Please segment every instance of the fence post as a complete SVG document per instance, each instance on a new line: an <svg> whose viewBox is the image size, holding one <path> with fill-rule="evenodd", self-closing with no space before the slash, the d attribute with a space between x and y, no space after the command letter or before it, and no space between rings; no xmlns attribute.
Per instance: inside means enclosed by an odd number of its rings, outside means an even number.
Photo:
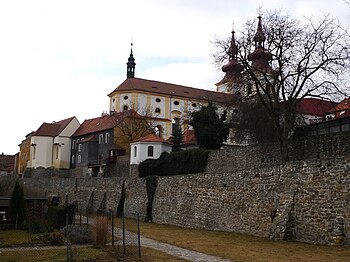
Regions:
<svg viewBox="0 0 350 262"><path fill-rule="evenodd" d="M67 251L66 249L67 253L67 260L68 262L71 261L70 256L70 252L69 237L69 216L67 212L66 215L66 245Z"/></svg>
<svg viewBox="0 0 350 262"><path fill-rule="evenodd" d="M122 212L122 225L123 241L123 254L126 255L126 246L125 231L125 223L124 212Z"/></svg>
<svg viewBox="0 0 350 262"><path fill-rule="evenodd" d="M89 225L89 214L90 213L86 212L86 219L87 229Z"/></svg>
<svg viewBox="0 0 350 262"><path fill-rule="evenodd" d="M138 229L137 227L138 241L138 251L139 259L141 259L141 246L140 231L140 220L139 213L137 213L137 225Z"/></svg>
<svg viewBox="0 0 350 262"><path fill-rule="evenodd" d="M114 212L115 211L111 210L111 217L112 231L112 245L114 248Z"/></svg>

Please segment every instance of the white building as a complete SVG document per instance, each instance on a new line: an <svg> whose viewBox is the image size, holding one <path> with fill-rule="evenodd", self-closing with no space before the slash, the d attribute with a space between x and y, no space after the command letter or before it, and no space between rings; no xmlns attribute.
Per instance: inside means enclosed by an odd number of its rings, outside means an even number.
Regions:
<svg viewBox="0 0 350 262"><path fill-rule="evenodd" d="M143 161L147 159L157 159L164 152L168 152L169 154L172 150L172 143L166 141L158 136L154 135L155 134L150 134L131 143L131 149L130 164L138 164Z"/></svg>
<svg viewBox="0 0 350 262"><path fill-rule="evenodd" d="M31 137L30 152L30 159L28 162L28 168L34 168L41 167L46 168L50 167L59 168L70 168L71 137L78 128L79 128L80 124L76 117L70 117L72 118L65 119L58 122L48 123L43 123L38 129Z"/></svg>

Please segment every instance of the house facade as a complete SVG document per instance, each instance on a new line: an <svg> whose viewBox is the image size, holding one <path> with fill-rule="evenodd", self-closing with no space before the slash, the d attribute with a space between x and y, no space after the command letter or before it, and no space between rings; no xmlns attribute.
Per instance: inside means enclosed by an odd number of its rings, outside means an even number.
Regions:
<svg viewBox="0 0 350 262"><path fill-rule="evenodd" d="M103 114L101 117L85 120L72 136L71 153L70 167L76 170L77 174L88 174L92 176L97 176L102 173L106 166L116 161L116 157L122 155L130 151L130 142L143 136L150 133L151 131L145 118L136 113L134 110L128 110L123 112L108 114Z"/></svg>
<svg viewBox="0 0 350 262"><path fill-rule="evenodd" d="M31 135L30 140L30 148L29 159L27 167L30 168L36 168L40 167L47 168L52 167L60 169L70 169L70 157L71 137L78 128L80 124L76 117L72 117L57 122L49 123L44 123Z"/></svg>
<svg viewBox="0 0 350 262"><path fill-rule="evenodd" d="M25 139L19 144L20 150L19 149L18 164L18 169L17 171L19 175L22 175L27 167L30 160L30 153L31 143L31 139L32 135L36 132L33 131L26 135Z"/></svg>
<svg viewBox="0 0 350 262"><path fill-rule="evenodd" d="M153 134L151 134L137 140L130 144L131 148L130 160L130 164L138 164L143 161L147 159L158 159L163 152L171 153L172 149L172 143L170 143L161 138L160 137Z"/></svg>

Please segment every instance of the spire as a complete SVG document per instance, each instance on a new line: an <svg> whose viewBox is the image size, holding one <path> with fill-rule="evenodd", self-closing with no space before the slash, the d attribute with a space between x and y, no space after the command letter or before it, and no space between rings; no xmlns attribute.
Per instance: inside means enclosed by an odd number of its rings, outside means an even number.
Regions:
<svg viewBox="0 0 350 262"><path fill-rule="evenodd" d="M258 24L256 33L254 37L255 45L260 47L263 46L265 40L266 40L263 30L261 21L262 17L260 16L258 16Z"/></svg>
<svg viewBox="0 0 350 262"><path fill-rule="evenodd" d="M135 64L136 66L135 60L133 56L133 52L132 47L133 47L133 43L131 43L131 50L130 55L128 59L127 66L127 78L134 78L135 72Z"/></svg>
<svg viewBox="0 0 350 262"><path fill-rule="evenodd" d="M229 60L236 59L237 59L238 49L238 48L235 41L235 36L234 38L235 31L232 31L231 33L232 35L231 40L231 44L229 50L228 49Z"/></svg>
<svg viewBox="0 0 350 262"><path fill-rule="evenodd" d="M255 49L253 53L249 54L248 59L248 60L252 61L252 67L259 70L264 71L268 71L272 72L273 71L268 62L272 59L272 55L264 48L264 43L266 39L262 28L261 15L257 18L259 19L256 33L253 39L255 43Z"/></svg>
<svg viewBox="0 0 350 262"><path fill-rule="evenodd" d="M234 36L235 32L233 30L232 32L231 43L227 53L229 57L229 62L226 64L222 66L222 70L225 74L224 78L218 83L216 84L219 86L228 82L230 82L234 87L238 88L240 84L242 79L242 75L241 73L244 69L243 65L242 65L237 62L238 48L236 44L235 38ZM228 91L224 91L227 92L237 92L240 90L230 90Z"/></svg>

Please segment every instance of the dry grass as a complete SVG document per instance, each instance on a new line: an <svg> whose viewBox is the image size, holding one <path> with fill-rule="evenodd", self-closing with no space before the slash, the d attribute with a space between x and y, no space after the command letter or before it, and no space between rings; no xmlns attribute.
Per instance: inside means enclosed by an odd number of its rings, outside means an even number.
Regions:
<svg viewBox="0 0 350 262"><path fill-rule="evenodd" d="M165 225L161 225L153 223L145 223L141 222L141 235L163 242L212 255L226 258L241 262L280 262L284 261L327 262L332 261L341 262L350 261L350 248L314 245L295 242L280 242L272 241L262 238L234 233L200 230L186 229L178 227ZM137 222L132 220L126 223L126 227L133 225ZM129 229L134 231L135 227Z"/></svg>
<svg viewBox="0 0 350 262"><path fill-rule="evenodd" d="M108 239L110 226L110 223L107 217L99 216L98 216L94 219L92 229L94 238L94 242L96 246L101 247L105 247Z"/></svg>

